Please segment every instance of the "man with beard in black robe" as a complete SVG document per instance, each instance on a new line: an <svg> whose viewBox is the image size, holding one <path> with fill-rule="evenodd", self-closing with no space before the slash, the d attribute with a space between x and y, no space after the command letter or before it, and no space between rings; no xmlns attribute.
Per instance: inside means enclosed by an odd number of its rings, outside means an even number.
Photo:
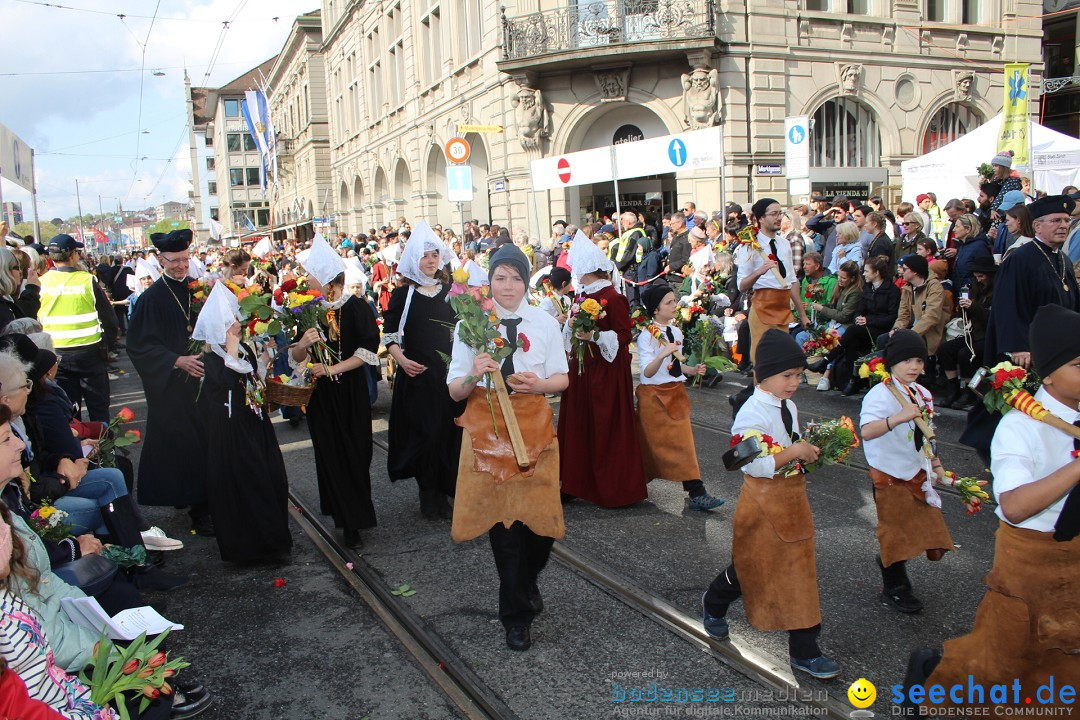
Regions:
<svg viewBox="0 0 1080 720"><path fill-rule="evenodd" d="M198 411L197 398L205 367L197 355L189 354L190 339L197 315L193 310L188 275L192 230L182 229L166 234L152 234L151 240L158 250L164 273L142 296L136 306L128 332L127 351L143 383L147 404L147 424L138 477L138 499L141 504L161 506L189 506L193 529L200 535L213 535L213 526L207 505L205 482L206 447L205 424Z"/></svg>

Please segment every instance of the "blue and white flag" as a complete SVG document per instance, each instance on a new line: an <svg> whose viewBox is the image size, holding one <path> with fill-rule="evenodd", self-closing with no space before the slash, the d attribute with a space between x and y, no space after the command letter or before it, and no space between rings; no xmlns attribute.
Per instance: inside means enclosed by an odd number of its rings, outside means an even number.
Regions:
<svg viewBox="0 0 1080 720"><path fill-rule="evenodd" d="M249 216L245 213L243 216L244 222L248 228L248 229L252 231L256 231L256 227Z"/></svg>
<svg viewBox="0 0 1080 720"><path fill-rule="evenodd" d="M270 175L275 183L277 178L276 134L270 117L268 101L262 90L245 91L245 98L242 104L242 111L250 134L253 139L262 158L262 164L263 170L260 174L261 185L265 194L266 187L266 176Z"/></svg>

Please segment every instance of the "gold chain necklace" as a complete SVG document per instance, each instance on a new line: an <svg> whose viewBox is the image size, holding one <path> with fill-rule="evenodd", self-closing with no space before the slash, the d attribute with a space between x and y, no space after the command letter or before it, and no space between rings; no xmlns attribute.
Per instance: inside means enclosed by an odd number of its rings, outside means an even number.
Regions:
<svg viewBox="0 0 1080 720"><path fill-rule="evenodd" d="M1062 263L1062 268L1059 272L1058 268L1054 264L1051 258L1042 247L1040 240L1033 240L1040 251L1040 252L1050 265L1056 277L1060 271L1060 278L1064 292L1068 293L1069 289L1067 284L1065 272L1065 262Z"/></svg>
<svg viewBox="0 0 1080 720"><path fill-rule="evenodd" d="M189 307L186 311L179 299L168 283L167 276L163 275L162 280L164 283L170 294L174 299L185 318L187 332L190 334L193 330L190 317L190 299L189 302Z"/></svg>

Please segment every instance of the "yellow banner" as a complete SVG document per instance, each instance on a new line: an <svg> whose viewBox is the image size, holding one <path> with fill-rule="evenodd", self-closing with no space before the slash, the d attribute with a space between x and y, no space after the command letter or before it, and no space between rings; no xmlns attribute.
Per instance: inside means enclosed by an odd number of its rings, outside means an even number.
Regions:
<svg viewBox="0 0 1080 720"><path fill-rule="evenodd" d="M1005 64L1004 77L1004 94L1002 122L997 145L997 152L1012 151L1014 168L1018 166L1027 166L1029 162L1028 154L1029 146L1029 124L1028 109L1030 93L1029 82L1029 65L1025 63Z"/></svg>
<svg viewBox="0 0 1080 720"><path fill-rule="evenodd" d="M504 131L504 127L500 125L459 124L457 126L457 131L459 134L472 133L500 133Z"/></svg>

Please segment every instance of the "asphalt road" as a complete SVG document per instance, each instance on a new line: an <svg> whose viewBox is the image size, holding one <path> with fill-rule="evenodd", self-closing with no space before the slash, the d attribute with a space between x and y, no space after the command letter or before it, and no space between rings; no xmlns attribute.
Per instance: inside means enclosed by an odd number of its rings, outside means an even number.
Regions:
<svg viewBox="0 0 1080 720"><path fill-rule="evenodd" d="M392 588L407 583L418 592L404 601L521 718L602 718L661 714L666 717L692 717L750 712L796 716L808 710L769 693L762 685L673 634L553 559L540 580L546 608L533 627L533 648L524 654L507 651L497 616L497 575L485 540L456 545L449 538L449 521L427 521L420 515L414 482L388 482L383 451L377 447L372 466L373 491L380 527L366 532L362 556ZM147 598L187 629L176 634L173 649L188 658L217 701L204 718L453 718L461 715L293 523L295 547L288 564L240 567L220 561L214 540L190 535L185 513L171 508L148 508L147 515L188 547L169 556L169 569L192 577L187 588ZM820 470L807 480L817 528L818 570L824 620L822 647L843 666L840 679L825 682L796 678L805 690L846 703L848 685L863 676L878 687L874 712L888 715L888 687L901 681L910 649L936 644L969 630L983 589L980 581L991 565L996 519L990 510L969 517L956 497L945 496L945 517L958 549L939 562L912 561L908 570L926 609L919 615L903 616L879 604L874 507L866 470L840 466ZM567 546L698 618L702 591L730 561L731 521L742 477L723 470L719 457L728 446L728 395L747 381L739 378L710 389L691 389L695 441L706 486L729 502L710 514L688 510L680 485L654 479L648 500L628 509L604 510L577 500L566 506ZM278 421L276 425L293 490L310 508L319 506L309 432ZM953 446L964 424L961 413L943 409L937 423L945 466L967 476L984 470L972 451ZM762 633L747 625L740 603L730 612L733 639L770 657L786 672L786 633ZM619 693L656 683L657 688L718 690L727 702L621 702ZM810 415L858 417L859 399L815 392L810 384L795 397L805 421ZM144 413L140 382L130 372L113 383L114 405ZM386 440L389 391L382 383L374 417L375 438Z"/></svg>

